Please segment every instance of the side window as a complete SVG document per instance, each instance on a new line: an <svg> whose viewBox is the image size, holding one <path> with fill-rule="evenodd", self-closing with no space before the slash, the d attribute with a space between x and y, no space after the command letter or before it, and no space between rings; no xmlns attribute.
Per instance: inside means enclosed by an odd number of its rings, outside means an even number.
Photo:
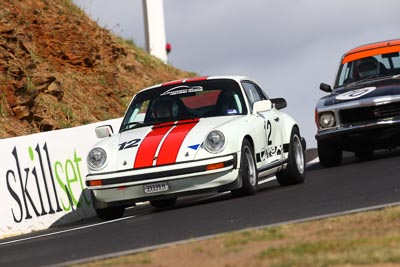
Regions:
<svg viewBox="0 0 400 267"><path fill-rule="evenodd" d="M260 90L258 86L250 82L242 82L243 87L245 90L246 95L249 101L250 105L251 113L252 111L252 107L254 102L265 99L267 98L260 92L258 91Z"/></svg>
<svg viewBox="0 0 400 267"><path fill-rule="evenodd" d="M338 85L340 86L344 84L346 80L347 81L350 81L352 78L350 74L353 73L350 70L351 65L347 63L345 63L345 64L341 66L341 70L339 75L338 78L339 78Z"/></svg>
<svg viewBox="0 0 400 267"><path fill-rule="evenodd" d="M149 105L150 100L146 100L146 101L139 103L134 108L130 116L129 115L129 119L127 122L127 123L138 122L142 122L145 120L145 116Z"/></svg>
<svg viewBox="0 0 400 267"><path fill-rule="evenodd" d="M386 69L390 69L390 64L388 59L383 57L381 56L383 55L377 55L376 57L380 63L384 64L383 65Z"/></svg>
<svg viewBox="0 0 400 267"><path fill-rule="evenodd" d="M265 92L265 91L260 88L256 83L255 86L260 96L260 100L268 100L269 98Z"/></svg>
<svg viewBox="0 0 400 267"><path fill-rule="evenodd" d="M400 68L400 57L394 57L392 58L393 62L394 68Z"/></svg>

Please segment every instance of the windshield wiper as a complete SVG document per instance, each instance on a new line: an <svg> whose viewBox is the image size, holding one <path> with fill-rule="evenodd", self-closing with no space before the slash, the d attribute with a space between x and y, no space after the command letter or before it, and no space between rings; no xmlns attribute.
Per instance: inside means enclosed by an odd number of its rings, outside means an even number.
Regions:
<svg viewBox="0 0 400 267"><path fill-rule="evenodd" d="M386 77L386 76L379 74L374 74L376 75L369 76L363 79L359 80L353 83L357 84L360 83L361 83L366 81L375 79L376 78L381 78Z"/></svg>
<svg viewBox="0 0 400 267"><path fill-rule="evenodd" d="M136 122L132 122L122 125L121 129L123 129L120 131L124 131L129 130L135 128L147 126L153 124L151 123L144 123L143 121L140 121ZM132 126L134 127L131 127Z"/></svg>

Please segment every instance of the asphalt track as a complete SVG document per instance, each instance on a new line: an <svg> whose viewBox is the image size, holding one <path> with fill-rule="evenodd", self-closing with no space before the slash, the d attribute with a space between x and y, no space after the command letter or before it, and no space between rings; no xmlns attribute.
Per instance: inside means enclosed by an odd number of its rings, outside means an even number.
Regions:
<svg viewBox="0 0 400 267"><path fill-rule="evenodd" d="M230 194L204 195L179 199L176 208L170 210L158 211L145 204L128 210L122 219L106 223L94 218L79 224L56 228L27 235L0 240L0 266L62 266L99 257L129 253L172 242L180 242L185 240L208 237L215 234L243 229L318 218L400 204L400 151L378 153L374 160L361 162L350 155L346 156L342 165L334 168L322 168L317 162L308 166L305 184L286 187L282 187L274 180L262 184L258 195L234 199Z"/></svg>

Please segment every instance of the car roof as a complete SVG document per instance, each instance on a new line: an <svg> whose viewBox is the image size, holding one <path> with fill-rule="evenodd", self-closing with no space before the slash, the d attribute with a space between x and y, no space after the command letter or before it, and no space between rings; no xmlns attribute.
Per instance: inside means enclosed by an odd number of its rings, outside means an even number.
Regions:
<svg viewBox="0 0 400 267"><path fill-rule="evenodd" d="M393 40L392 40L377 42L360 46L352 49L345 53L342 58L342 64L362 58L363 58L380 54L383 54L395 52L400 52L400 39L395 39Z"/></svg>

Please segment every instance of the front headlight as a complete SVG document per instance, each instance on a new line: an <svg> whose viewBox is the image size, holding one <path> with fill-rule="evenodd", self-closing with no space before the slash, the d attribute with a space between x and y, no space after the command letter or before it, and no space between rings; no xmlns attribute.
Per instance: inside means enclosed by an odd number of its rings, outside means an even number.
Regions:
<svg viewBox="0 0 400 267"><path fill-rule="evenodd" d="M93 170L99 170L103 168L105 166L107 158L107 155L104 149L98 147L93 149L89 152L87 159L88 166Z"/></svg>
<svg viewBox="0 0 400 267"><path fill-rule="evenodd" d="M216 153L220 152L224 149L225 143L225 138L223 133L217 130L214 130L209 133L205 139L204 144L206 150L211 153Z"/></svg>
<svg viewBox="0 0 400 267"><path fill-rule="evenodd" d="M322 128L330 128L334 126L335 126L335 118L333 113L331 112L324 112L319 115L319 124L321 127Z"/></svg>

